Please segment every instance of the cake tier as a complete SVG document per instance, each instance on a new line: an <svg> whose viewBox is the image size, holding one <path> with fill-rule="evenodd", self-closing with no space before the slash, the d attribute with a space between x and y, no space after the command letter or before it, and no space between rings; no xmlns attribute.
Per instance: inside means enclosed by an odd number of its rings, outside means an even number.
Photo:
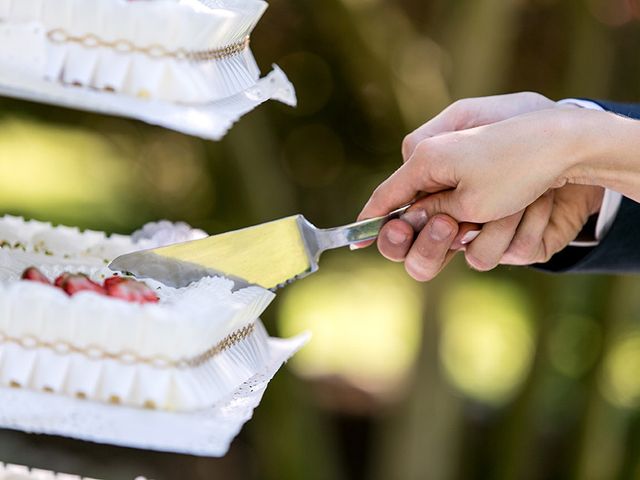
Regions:
<svg viewBox="0 0 640 480"><path fill-rule="evenodd" d="M151 1L97 0L0 0L0 39L0 61L53 82L124 94L140 98L185 103L207 103L234 95L254 85L259 77L259 70L249 49L249 36L268 5L258 0L221 0L206 3L195 0L157 0Z"/></svg>

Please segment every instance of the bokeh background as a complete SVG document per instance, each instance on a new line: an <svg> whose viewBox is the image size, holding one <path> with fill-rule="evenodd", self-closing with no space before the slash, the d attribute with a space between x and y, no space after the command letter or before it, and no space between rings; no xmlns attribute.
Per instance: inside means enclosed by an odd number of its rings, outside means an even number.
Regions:
<svg viewBox="0 0 640 480"><path fill-rule="evenodd" d="M109 479L131 479L140 474L157 479L371 479L628 479L640 476L640 279L632 277L550 276L526 269L502 268L487 274L473 273L459 259L437 281L424 285L410 281L400 266L386 262L372 250L360 252L339 251L326 254L319 273L280 292L264 318L271 333L287 336L309 329L315 334L311 343L272 381L264 400L225 458L209 459L131 450L13 432L0 432L0 460ZM321 227L351 222L374 187L399 165L402 137L457 98L533 89L556 99L573 96L640 100L640 2L621 0L274 0L252 39L254 51L265 72L273 60L287 72L299 91L297 110L268 103L241 121L222 143L210 143L136 122L0 98L0 212L127 234L149 220L184 220L213 234L299 212Z"/></svg>

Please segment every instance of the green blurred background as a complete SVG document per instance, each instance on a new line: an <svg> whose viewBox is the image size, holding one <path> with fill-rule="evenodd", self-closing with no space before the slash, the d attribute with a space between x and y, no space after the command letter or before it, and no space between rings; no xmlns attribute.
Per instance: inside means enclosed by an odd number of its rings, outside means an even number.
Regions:
<svg viewBox="0 0 640 480"><path fill-rule="evenodd" d="M523 269L501 268L489 274L471 273L460 259L435 281L424 286L409 280L400 266L386 262L374 250L327 253L319 273L282 291L263 317L271 333L288 336L309 328L315 335L311 343L272 382L260 407L224 459L206 459L133 450L5 431L0 433L1 460L110 479L131 479L139 474L158 479L617 479L640 478L640 281L632 277L554 277ZM183 220L214 233L301 212L320 227L351 222L374 187L399 165L402 137L457 98L527 90L538 91L556 99L572 96L640 100L640 2L627 0L274 0L252 38L254 51L265 72L273 60L285 70L297 87L300 104L296 111L272 102L249 115L220 143L206 142L132 121L0 99L0 212L122 233L155 219Z"/></svg>

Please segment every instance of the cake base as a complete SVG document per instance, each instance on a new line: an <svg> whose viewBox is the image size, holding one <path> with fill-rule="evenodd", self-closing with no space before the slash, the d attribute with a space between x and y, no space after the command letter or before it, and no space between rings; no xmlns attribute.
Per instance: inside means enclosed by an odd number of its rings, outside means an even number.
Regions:
<svg viewBox="0 0 640 480"><path fill-rule="evenodd" d="M243 384L225 399L208 409L185 413L166 412L105 404L89 401L83 401L58 395L11 388L0 388L0 427L34 433L64 436L82 440L128 447L212 457L223 456L228 450L231 442L250 418L261 400L268 383L280 367L309 340L310 334L303 334L288 340L272 338L268 341L271 355L263 370Z"/></svg>

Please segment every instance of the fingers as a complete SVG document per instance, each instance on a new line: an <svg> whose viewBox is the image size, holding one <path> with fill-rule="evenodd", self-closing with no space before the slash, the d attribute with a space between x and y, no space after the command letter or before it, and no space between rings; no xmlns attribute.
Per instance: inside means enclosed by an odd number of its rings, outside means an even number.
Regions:
<svg viewBox="0 0 640 480"><path fill-rule="evenodd" d="M575 239L583 228L589 217L594 212L594 208L601 204L602 200L603 190L599 187L576 185L569 185L554 192L553 210L548 225L544 232L540 254L538 262L546 262L556 253L565 248L569 243Z"/></svg>
<svg viewBox="0 0 640 480"><path fill-rule="evenodd" d="M451 248L453 250L459 250L463 249L473 241L481 232L482 226L474 223L460 223L458 233L455 238Z"/></svg>
<svg viewBox="0 0 640 480"><path fill-rule="evenodd" d="M411 202L420 191L419 180L414 172L413 164L405 164L400 168L379 186L375 190L357 219L362 220L384 215L398 208Z"/></svg>
<svg viewBox="0 0 640 480"><path fill-rule="evenodd" d="M455 238L458 231L458 225L452 218L445 215L436 215L430 219L424 229L420 232L408 253L405 260L405 268L410 276L419 281L427 281L432 279L442 270L455 254L450 248Z"/></svg>
<svg viewBox="0 0 640 480"><path fill-rule="evenodd" d="M403 262L412 245L414 237L414 229L410 224L400 219L396 219L389 222L382 228L377 241L378 249L385 258L395 262Z"/></svg>
<svg viewBox="0 0 640 480"><path fill-rule="evenodd" d="M520 212L503 219L487 223L483 227L479 235L466 247L465 256L468 264L473 268L479 271L487 271L491 270L497 266L508 248L515 234L524 212Z"/></svg>
<svg viewBox="0 0 640 480"><path fill-rule="evenodd" d="M511 265L529 265L543 260L544 253L543 242L543 238L553 211L554 203L554 191L552 190L546 193L527 208L514 236L509 247L502 258L500 263Z"/></svg>
<svg viewBox="0 0 640 480"><path fill-rule="evenodd" d="M429 121L405 137L402 146L403 161L406 162L413 156L416 148L422 141L428 138L448 132L454 131L458 129L458 125L461 121L458 115L465 115L464 109L456 108L457 102L448 107Z"/></svg>
<svg viewBox="0 0 640 480"><path fill-rule="evenodd" d="M466 234L468 230L474 229L478 230L477 225L474 220L485 215L480 209L473 205L469 205L471 196L457 188L427 195L415 201L410 210L411 211L423 211L425 215L429 218L437 214L445 214L456 219L464 228Z"/></svg>
<svg viewBox="0 0 640 480"><path fill-rule="evenodd" d="M392 220L383 226L377 240L380 251L386 257L394 261L401 261L396 252L398 245L401 241L403 235L410 236L410 240L413 240L414 234L421 231L427 223L427 213L422 209L416 209L412 208L400 217L401 223L397 223L399 220ZM375 240L370 240L352 245L351 250L365 248L376 242ZM403 259L409 249L407 247L402 258Z"/></svg>

